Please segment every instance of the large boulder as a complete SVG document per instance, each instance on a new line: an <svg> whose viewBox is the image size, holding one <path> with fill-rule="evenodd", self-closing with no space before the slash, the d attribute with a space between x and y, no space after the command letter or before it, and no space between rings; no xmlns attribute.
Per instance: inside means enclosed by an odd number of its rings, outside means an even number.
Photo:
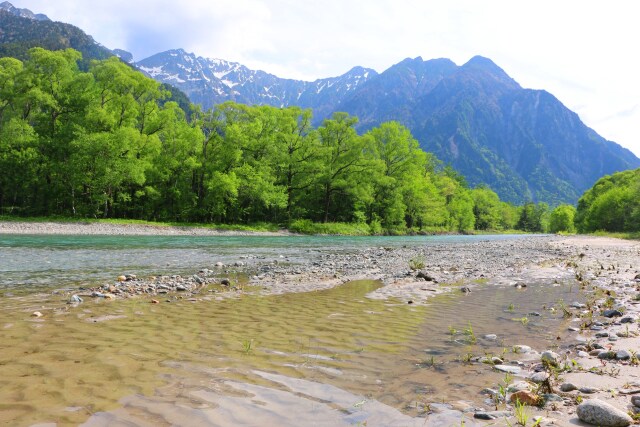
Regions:
<svg viewBox="0 0 640 427"><path fill-rule="evenodd" d="M580 420L584 422L602 427L625 427L631 425L633 421L629 415L623 411L603 401L596 399L589 399L591 400L586 400L577 407L577 414Z"/></svg>

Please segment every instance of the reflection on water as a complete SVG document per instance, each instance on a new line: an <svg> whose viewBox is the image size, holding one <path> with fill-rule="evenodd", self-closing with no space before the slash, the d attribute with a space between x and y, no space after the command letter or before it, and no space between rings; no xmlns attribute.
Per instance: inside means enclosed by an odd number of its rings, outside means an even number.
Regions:
<svg viewBox="0 0 640 427"><path fill-rule="evenodd" d="M55 422L59 425L216 425L259 425L263 426L340 425L397 426L459 424L451 413L430 415L425 422L424 403L463 400L475 405L483 405L479 390L504 378L485 365L463 363L464 354L508 354L512 345L522 343L541 349L552 346L556 333L565 327L561 316L542 309L561 299L576 300L569 287L543 284L522 290L486 287L465 296L459 294L438 296L426 307L369 299L364 296L380 284L363 280L325 291L265 297L246 295L236 299L152 304L145 300L89 302L67 310L54 311L47 308L61 305L57 300L43 302L34 296L0 298L0 424L15 425ZM460 329L472 325L478 343L451 340L450 327ZM531 317L528 323L513 321L537 310L543 316ZM91 321L105 315L115 315L121 318L99 323ZM497 341L483 340L483 334L497 333ZM38 320L29 316L35 309L46 314Z"/></svg>

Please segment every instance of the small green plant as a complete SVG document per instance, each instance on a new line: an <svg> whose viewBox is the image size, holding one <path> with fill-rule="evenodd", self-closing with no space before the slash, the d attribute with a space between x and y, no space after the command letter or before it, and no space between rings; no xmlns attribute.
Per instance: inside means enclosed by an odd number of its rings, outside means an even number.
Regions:
<svg viewBox="0 0 640 427"><path fill-rule="evenodd" d="M253 348L254 340L252 339L247 339L242 342L243 349L243 353L246 355L249 355L253 353Z"/></svg>
<svg viewBox="0 0 640 427"><path fill-rule="evenodd" d="M513 321L517 321L519 322L524 326L526 326L529 322L529 318L526 316L521 317L523 318L512 318Z"/></svg>
<svg viewBox="0 0 640 427"><path fill-rule="evenodd" d="M517 424L522 426L526 426L530 416L529 408L518 399L516 399L514 410L514 414L516 419Z"/></svg>
<svg viewBox="0 0 640 427"><path fill-rule="evenodd" d="M463 330L468 342L474 344L478 341L475 335L470 320L467 327Z"/></svg>
<svg viewBox="0 0 640 427"><path fill-rule="evenodd" d="M507 372L506 371L505 376L503 380L503 383L508 387L511 383L513 379L513 374Z"/></svg>
<svg viewBox="0 0 640 427"><path fill-rule="evenodd" d="M507 309L508 312L513 313L515 310L515 305L512 303L510 303Z"/></svg>
<svg viewBox="0 0 640 427"><path fill-rule="evenodd" d="M473 354L471 353L467 353L463 355L462 354L461 361L464 363L471 363L472 357L473 359Z"/></svg>
<svg viewBox="0 0 640 427"><path fill-rule="evenodd" d="M408 263L411 270L419 270L424 268L425 266L425 259L422 255L418 255L416 256L411 258Z"/></svg>

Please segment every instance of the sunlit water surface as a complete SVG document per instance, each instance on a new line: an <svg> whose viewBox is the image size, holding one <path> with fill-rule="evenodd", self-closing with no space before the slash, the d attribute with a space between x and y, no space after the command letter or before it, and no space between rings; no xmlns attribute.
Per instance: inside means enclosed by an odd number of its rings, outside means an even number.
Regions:
<svg viewBox="0 0 640 427"><path fill-rule="evenodd" d="M342 426L347 425L394 426L461 425L455 414L426 414L427 403L463 401L485 407L480 389L498 384L504 377L487 365L465 363L466 355L508 355L513 344L525 344L541 349L552 347L567 323L559 315L543 309L559 302L580 298L569 284L538 283L521 290L509 287L484 286L466 296L457 292L435 297L427 307L369 299L364 296L381 284L362 280L324 291L266 297L246 295L220 301L211 296L200 301L151 304L145 299L93 302L55 311L45 309L63 306L60 297L49 293L7 292L9 288L35 286L3 284L6 295L0 298L0 424L19 426L50 422L60 425L225 426ZM97 249L88 244L86 263L93 266L92 281L101 278L100 262L93 259L102 249L111 264L124 263L107 268L111 278L117 268L141 266L164 269L165 265L154 265L154 255L166 262L190 253L186 268L201 267L203 262L220 260L222 251L194 242L169 249L165 248L143 260L115 254L123 241L118 237L111 248ZM301 239L298 251L285 244L253 249L258 256L310 256L328 250L354 250L354 242L330 248ZM70 250L62 242L57 248L36 244L28 250L48 252L54 265L64 259L57 251L82 257L83 251L73 244ZM69 260L76 267L56 270L54 284L60 285L68 277L78 281L82 262ZM132 237L127 254L153 253L153 249L137 247ZM21 260L30 274L47 276L47 271ZM473 344L466 334L451 335L451 330L471 329L478 340ZM496 342L481 338L490 332L498 335ZM42 319L30 317L36 309L46 313ZM93 322L105 315L113 315L113 321ZM527 315L535 310L541 317ZM529 322L517 321L526 315Z"/></svg>

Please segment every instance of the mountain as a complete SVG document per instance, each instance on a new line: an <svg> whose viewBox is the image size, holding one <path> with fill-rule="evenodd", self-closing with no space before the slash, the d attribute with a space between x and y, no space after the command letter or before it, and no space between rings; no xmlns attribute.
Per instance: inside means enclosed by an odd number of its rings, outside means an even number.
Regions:
<svg viewBox="0 0 640 427"><path fill-rule="evenodd" d="M45 15L35 14L26 9L17 9L8 2L2 2L0 6L0 56L9 56L24 60L30 47L40 47L50 50L56 50L72 48L81 52L83 56L82 67L86 68L91 59L104 59L114 55L111 51L98 43L91 37L75 26L64 23L50 21Z"/></svg>
<svg viewBox="0 0 640 427"><path fill-rule="evenodd" d="M320 117L328 116L339 107L341 100L377 74L374 70L356 67L339 77L322 79L311 82L289 79L283 79L263 71L252 70L238 63L217 59L208 59L177 49L160 53L140 61L135 64L139 69L158 81L175 85L187 94L192 102L202 105L206 109L228 100L249 104L273 105L278 107L296 105L306 108L313 108L316 115Z"/></svg>
<svg viewBox="0 0 640 427"><path fill-rule="evenodd" d="M447 59L407 58L379 74L371 69L356 66L341 76L310 81L285 79L229 61L204 58L180 49L167 51L135 63L131 54L119 49L111 51L78 28L68 24L51 21L46 17L4 2L0 4L0 56L25 57L29 48L38 46L53 50L71 47L82 52L86 68L91 59L102 59L114 55L164 84L185 111L189 111L183 91L193 103L200 104L206 109L228 100L244 103L283 107L295 105L313 109L315 123L319 124L336 111L345 111L359 118L359 131L365 131L385 121L395 120L408 127L424 149L431 152L463 174L472 186L486 184L499 194L502 199L518 203L530 200L556 204L562 202L575 203L580 195L602 176L623 170L640 167L640 160L628 150L603 138L583 123L578 116L547 91L524 89L503 70L489 59L478 56L460 66Z"/></svg>
<svg viewBox="0 0 640 427"><path fill-rule="evenodd" d="M205 59L179 49L158 54L135 64L144 72L159 81L172 84L183 90L193 102L208 108L228 100L250 104L265 104L280 107L295 105L313 109L316 125L336 111L345 111L359 118L358 130L365 131L385 121L395 120L408 127L424 149L434 153L465 176L470 185L487 185L499 194L502 199L513 202L543 201L554 205L565 202L575 203L581 194L601 176L623 170L640 167L640 160L634 154L615 143L604 139L586 125L557 99L546 91L524 89L503 70L488 58L476 56L460 67L448 59L407 58L378 75L374 70L357 67L342 76L309 82L279 78L265 72L251 70L240 64L217 59Z"/></svg>
<svg viewBox="0 0 640 427"><path fill-rule="evenodd" d="M604 139L582 122L579 117L547 91L524 89L488 58L475 57L444 77L431 89L414 98L408 126L425 149L434 153L464 175L471 185L486 184L496 191L503 199L520 203L527 200L544 201L554 205L563 202L574 202L603 175L640 166L640 160L634 154L615 143Z"/></svg>
<svg viewBox="0 0 640 427"><path fill-rule="evenodd" d="M42 14L35 14L31 11L27 9L22 9L14 7L10 2L6 1L1 3L0 4L0 10L4 10L10 13L15 16L41 21L51 21L46 15Z"/></svg>

